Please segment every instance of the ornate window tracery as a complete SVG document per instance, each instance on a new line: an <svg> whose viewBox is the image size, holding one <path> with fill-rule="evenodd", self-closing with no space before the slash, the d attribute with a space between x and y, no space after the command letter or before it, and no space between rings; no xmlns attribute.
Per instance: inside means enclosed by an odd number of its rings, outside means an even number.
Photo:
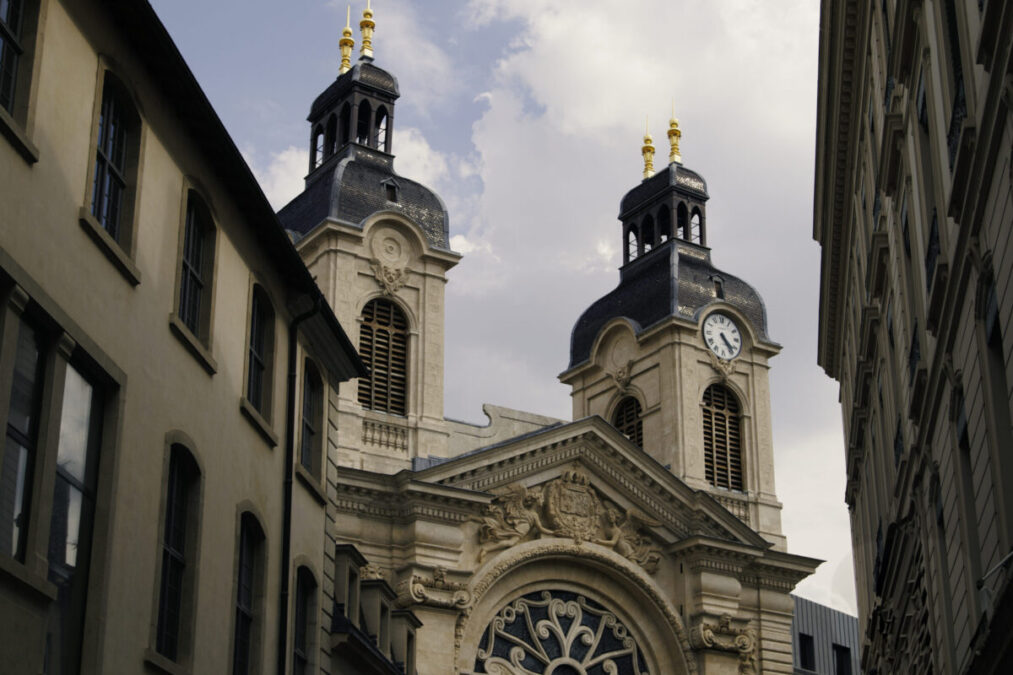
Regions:
<svg viewBox="0 0 1013 675"><path fill-rule="evenodd" d="M649 675L650 671L641 649L628 628L609 610L596 602L574 592L545 590L528 594L514 600L500 610L487 627L477 653L474 672L492 675L614 675L618 673L634 675Z"/></svg>

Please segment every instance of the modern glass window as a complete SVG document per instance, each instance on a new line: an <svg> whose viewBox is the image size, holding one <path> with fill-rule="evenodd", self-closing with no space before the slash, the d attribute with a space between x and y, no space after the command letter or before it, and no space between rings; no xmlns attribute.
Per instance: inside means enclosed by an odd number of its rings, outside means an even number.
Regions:
<svg viewBox="0 0 1013 675"><path fill-rule="evenodd" d="M190 330L193 335L206 343L209 334L211 279L213 267L215 229L209 209L195 192L189 191L188 196L183 238L178 310L179 318Z"/></svg>
<svg viewBox="0 0 1013 675"><path fill-rule="evenodd" d="M18 560L24 560L25 537L30 501L31 470L34 465L41 398L43 358L38 336L33 328L22 320L19 324L4 449L0 469L0 553Z"/></svg>
<svg viewBox="0 0 1013 675"><path fill-rule="evenodd" d="M236 591L233 657L232 675L247 675L254 671L258 634L258 589L262 563L263 534L255 518L250 513L244 513L241 519Z"/></svg>
<svg viewBox="0 0 1013 675"><path fill-rule="evenodd" d="M641 415L642 411L640 403L636 398L629 396L623 398L616 407L612 422L613 426L625 435L635 444L642 447L643 443L643 428Z"/></svg>
<svg viewBox="0 0 1013 675"><path fill-rule="evenodd" d="M315 477L320 477L324 395L323 382L318 370L311 361L307 359L304 366L301 436L300 443L300 464Z"/></svg>
<svg viewBox="0 0 1013 675"><path fill-rule="evenodd" d="M191 565L193 560L193 543L196 513L195 502L199 476L197 465L185 447L177 444L171 448L167 483L162 548L162 562L156 637L156 650L171 660L179 660L186 607L189 603Z"/></svg>
<svg viewBox="0 0 1013 675"><path fill-rule="evenodd" d="M294 600L293 625L293 675L305 675L311 672L311 658L313 622L313 614L315 610L315 601L316 584L311 572L305 567L300 567L297 572L296 579L296 591Z"/></svg>
<svg viewBox="0 0 1013 675"><path fill-rule="evenodd" d="M103 93L99 121L91 203L91 213L114 240L120 241L125 222L124 211L128 181L127 170L129 130L132 121L131 106L107 72Z"/></svg>
<svg viewBox="0 0 1013 675"><path fill-rule="evenodd" d="M803 633L799 633L799 667L805 670L815 671L815 656L814 639L812 635Z"/></svg>
<svg viewBox="0 0 1013 675"><path fill-rule="evenodd" d="M848 647L836 644L832 644L832 648L834 660L834 675L851 675L852 669L850 650Z"/></svg>
<svg viewBox="0 0 1013 675"><path fill-rule="evenodd" d="M358 396L360 403L364 408L402 415L406 414L408 324L405 315L392 301L385 299L376 299L369 302L363 310L360 330L359 353L370 372L370 377L360 378Z"/></svg>
<svg viewBox="0 0 1013 675"><path fill-rule="evenodd" d="M259 285L254 287L251 304L248 358L247 400L262 414L267 418L270 401L271 373L274 331L274 312L264 290Z"/></svg>
<svg viewBox="0 0 1013 675"><path fill-rule="evenodd" d="M48 551L49 579L57 588L57 600L50 607L49 633L47 637L49 673L77 673L79 668L83 632L92 528L96 496L98 454L102 414L101 398L94 385L73 366L67 367L63 398Z"/></svg>
<svg viewBox="0 0 1013 675"><path fill-rule="evenodd" d="M706 389L704 396L703 417L705 473L706 480L713 486L736 490L743 490L741 437L740 422L740 408L735 395L726 387L720 384L713 384Z"/></svg>
<svg viewBox="0 0 1013 675"><path fill-rule="evenodd" d="M13 110L18 80L19 70L24 52L22 44L23 6L22 0L0 0L0 106L9 112Z"/></svg>

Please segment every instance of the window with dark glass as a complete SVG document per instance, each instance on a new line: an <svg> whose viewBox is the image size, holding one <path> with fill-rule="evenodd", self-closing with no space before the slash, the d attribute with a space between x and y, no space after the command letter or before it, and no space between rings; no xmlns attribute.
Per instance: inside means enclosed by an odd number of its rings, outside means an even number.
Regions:
<svg viewBox="0 0 1013 675"><path fill-rule="evenodd" d="M319 477L321 463L320 450L323 421L323 400L324 396L322 379L318 371L311 361L307 359L304 366L303 398L302 403L302 420L300 450L300 464L313 475Z"/></svg>
<svg viewBox="0 0 1013 675"><path fill-rule="evenodd" d="M257 633L257 586L260 575L261 553L263 538L262 531L252 515L246 512L241 519L236 591L233 660L232 675L247 675L253 671Z"/></svg>
<svg viewBox="0 0 1013 675"><path fill-rule="evenodd" d="M22 320L19 324L4 449L0 469L0 553L18 560L24 560L25 535L31 498L30 491L32 468L35 463L36 445L42 386L42 352L36 331Z"/></svg>
<svg viewBox="0 0 1013 675"><path fill-rule="evenodd" d="M627 396L623 398L616 407L612 422L613 426L638 446L643 446L643 434L641 414L642 410L639 402L636 398Z"/></svg>
<svg viewBox="0 0 1013 675"><path fill-rule="evenodd" d="M402 415L406 414L408 325L404 314L394 303L386 299L376 299L369 302L363 310L360 330L359 353L371 376L359 378L358 399L364 408Z"/></svg>
<svg viewBox="0 0 1013 675"><path fill-rule="evenodd" d="M315 604L314 599L316 584L310 571L305 567L300 567L297 572L295 602L293 617L293 675L304 675L310 672L311 661L310 657L312 644L311 638L313 625L312 616Z"/></svg>
<svg viewBox="0 0 1013 675"><path fill-rule="evenodd" d="M713 384L707 388L704 395L703 418L705 469L706 480L713 486L736 490L743 490L741 437L740 424L740 408L735 395L726 387L720 384Z"/></svg>
<svg viewBox="0 0 1013 675"><path fill-rule="evenodd" d="M274 315L273 310L261 286L255 286L252 298L248 358L248 370L247 399L258 411L266 417L270 400L270 376L271 356L273 349L273 331Z"/></svg>
<svg viewBox="0 0 1013 675"><path fill-rule="evenodd" d="M210 297L214 250L214 227L208 207L192 190L188 195L181 266L178 314L181 321L189 328L193 335L206 342L208 335L208 325L210 317Z"/></svg>
<svg viewBox="0 0 1013 675"><path fill-rule="evenodd" d="M76 673L79 669L91 548L92 526L95 508L98 458L102 412L101 398L94 385L72 366L68 366L64 386L48 551L49 579L57 589L57 600L50 607L49 632L47 638L49 673Z"/></svg>
<svg viewBox="0 0 1013 675"><path fill-rule="evenodd" d="M356 141L362 144L371 145L370 140L371 123L372 113L372 108L368 101L362 101L358 107Z"/></svg>
<svg viewBox="0 0 1013 675"><path fill-rule="evenodd" d="M20 63L23 57L24 49L22 45L22 31L23 15L22 0L0 0L0 106L9 112L13 111Z"/></svg>
<svg viewBox="0 0 1013 675"><path fill-rule="evenodd" d="M852 671L850 650L848 647L836 644L832 644L832 648L834 660L834 675L851 675Z"/></svg>
<svg viewBox="0 0 1013 675"><path fill-rule="evenodd" d="M139 121L128 96L112 75L106 72L99 119L91 201L91 213L114 240L122 243L125 238L129 212L131 207L129 191L130 185L129 164L136 159L131 155L135 152L137 129Z"/></svg>
<svg viewBox="0 0 1013 675"><path fill-rule="evenodd" d="M192 544L187 541L193 537L194 502L199 473L196 464L184 446L173 445L170 454L162 544L162 562L156 637L156 650L169 659L177 660L180 654L181 633L184 620L184 607L187 601L188 569L193 557Z"/></svg>
<svg viewBox="0 0 1013 675"><path fill-rule="evenodd" d="M813 636L805 633L799 633L799 667L805 670L815 671L815 653Z"/></svg>

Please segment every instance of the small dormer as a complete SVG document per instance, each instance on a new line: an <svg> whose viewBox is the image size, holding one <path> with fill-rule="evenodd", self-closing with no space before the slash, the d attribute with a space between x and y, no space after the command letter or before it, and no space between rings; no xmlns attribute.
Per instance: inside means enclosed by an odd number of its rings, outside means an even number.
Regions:
<svg viewBox="0 0 1013 675"><path fill-rule="evenodd" d="M354 626L360 629L360 597L361 569L367 565L367 561L353 545L339 544L335 548L335 565L334 588L335 615L343 616Z"/></svg>
<svg viewBox="0 0 1013 675"><path fill-rule="evenodd" d="M392 151L392 136L394 105L399 95L398 83L393 75L373 64L372 39L373 25L371 9L366 8L361 24L363 39L360 59L353 67L350 57L354 43L350 26L347 22L339 42L342 58L337 79L313 102L308 119L311 128L309 173L312 173L336 155L344 154L343 149L353 143L390 155Z"/></svg>

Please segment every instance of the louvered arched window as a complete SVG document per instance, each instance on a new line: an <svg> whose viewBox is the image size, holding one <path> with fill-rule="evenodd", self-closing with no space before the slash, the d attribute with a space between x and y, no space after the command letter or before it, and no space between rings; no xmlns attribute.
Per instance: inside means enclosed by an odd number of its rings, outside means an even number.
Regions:
<svg viewBox="0 0 1013 675"><path fill-rule="evenodd" d="M390 300L376 299L369 302L363 310L359 346L360 356L370 372L370 376L359 380L359 402L364 408L402 415L406 414L408 325L404 313Z"/></svg>
<svg viewBox="0 0 1013 675"><path fill-rule="evenodd" d="M743 490L742 452L740 414L740 406L734 394L726 387L720 384L713 384L705 391L703 403L703 422L705 465L705 476L710 485L736 490Z"/></svg>
<svg viewBox="0 0 1013 675"><path fill-rule="evenodd" d="M642 410L640 403L633 397L627 396L620 401L615 410L612 421L613 426L625 435L638 446L642 447L643 443Z"/></svg>

